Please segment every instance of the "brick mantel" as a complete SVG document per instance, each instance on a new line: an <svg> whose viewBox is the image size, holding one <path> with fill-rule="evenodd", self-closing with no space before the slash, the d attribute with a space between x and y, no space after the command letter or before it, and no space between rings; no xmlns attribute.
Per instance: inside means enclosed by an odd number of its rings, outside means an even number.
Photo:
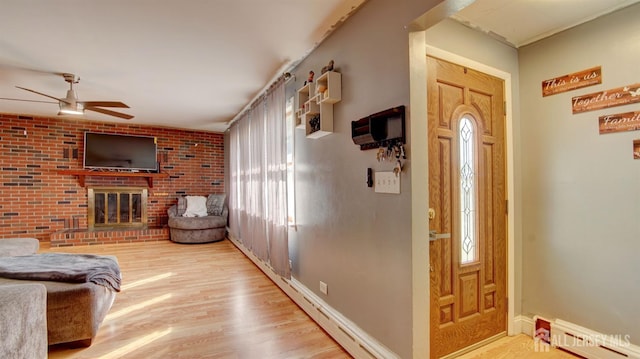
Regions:
<svg viewBox="0 0 640 359"><path fill-rule="evenodd" d="M64 175L73 175L78 177L78 181L81 187L85 187L85 177L89 176L104 177L137 177L146 178L149 188L153 188L153 178L166 178L170 176L166 173L157 173L135 172L111 172L105 171L83 170L58 170L57 173Z"/></svg>

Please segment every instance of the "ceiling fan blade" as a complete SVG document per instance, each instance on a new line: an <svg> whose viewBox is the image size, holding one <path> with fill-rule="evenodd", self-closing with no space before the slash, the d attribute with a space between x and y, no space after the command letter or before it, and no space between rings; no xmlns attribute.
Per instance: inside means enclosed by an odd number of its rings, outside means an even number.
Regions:
<svg viewBox="0 0 640 359"><path fill-rule="evenodd" d="M22 65L14 64L8 64L0 64L0 70L13 71L19 71L30 72L39 74L52 75L62 76L65 72L58 72L50 70L46 70L38 68L28 67Z"/></svg>
<svg viewBox="0 0 640 359"><path fill-rule="evenodd" d="M85 110L93 111L113 116L121 118L128 120L132 119L134 116L114 111L101 108L97 107L85 107Z"/></svg>
<svg viewBox="0 0 640 359"><path fill-rule="evenodd" d="M125 108L129 108L129 106L121 102L117 101L79 101L79 103L83 104L85 108L88 107L92 107L96 106L99 107L108 107Z"/></svg>
<svg viewBox="0 0 640 359"><path fill-rule="evenodd" d="M58 104L58 102L48 101L30 100L23 99L9 98L1 98L0 96L0 100L8 100L17 101L30 102L45 103Z"/></svg>
<svg viewBox="0 0 640 359"><path fill-rule="evenodd" d="M25 90L36 94L60 101L67 103L71 103L67 101L67 100L59 98L54 97L40 92L22 87L18 86L16 86L17 88Z"/></svg>

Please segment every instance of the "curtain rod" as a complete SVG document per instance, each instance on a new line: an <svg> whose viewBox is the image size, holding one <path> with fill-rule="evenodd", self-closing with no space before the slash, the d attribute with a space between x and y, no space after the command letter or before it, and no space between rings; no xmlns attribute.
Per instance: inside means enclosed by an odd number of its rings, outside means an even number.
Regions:
<svg viewBox="0 0 640 359"><path fill-rule="evenodd" d="M295 75L292 74L288 71L293 68L299 64L299 61L289 64L285 63L267 83L258 93L254 98L245 105L240 112L233 117L229 122L229 127L227 128L227 132L231 126L250 109L251 109L256 102L263 97L267 95L269 91L273 88L273 86L283 79L286 83L292 79L295 79Z"/></svg>

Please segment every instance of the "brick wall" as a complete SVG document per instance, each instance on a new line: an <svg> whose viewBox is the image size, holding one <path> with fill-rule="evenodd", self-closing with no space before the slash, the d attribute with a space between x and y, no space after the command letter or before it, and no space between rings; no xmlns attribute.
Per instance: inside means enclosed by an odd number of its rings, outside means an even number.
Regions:
<svg viewBox="0 0 640 359"><path fill-rule="evenodd" d="M69 120L8 114L0 114L0 238L17 237L34 237L48 242L51 233L75 226L74 222L81 228L87 228L87 187L110 186L148 187L147 181L143 178L113 177L86 177L85 187L81 187L76 176L57 174L56 170L73 169L82 169L84 131L153 136L157 138L158 157L162 172L169 174L169 178L155 178L149 191L148 212L150 225L163 225L166 220L166 209L176 202L176 198L183 195L205 195L211 193L224 193L224 141L223 134L134 125L124 123L106 123L84 120Z"/></svg>

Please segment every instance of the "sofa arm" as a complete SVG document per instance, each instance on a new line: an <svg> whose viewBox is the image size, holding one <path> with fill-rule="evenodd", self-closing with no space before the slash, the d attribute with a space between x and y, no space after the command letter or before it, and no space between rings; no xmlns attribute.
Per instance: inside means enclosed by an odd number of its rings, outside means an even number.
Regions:
<svg viewBox="0 0 640 359"><path fill-rule="evenodd" d="M26 284L8 284L0 285L0 358L39 358L47 358L48 343L47 338L47 292L44 284L34 283Z"/></svg>

